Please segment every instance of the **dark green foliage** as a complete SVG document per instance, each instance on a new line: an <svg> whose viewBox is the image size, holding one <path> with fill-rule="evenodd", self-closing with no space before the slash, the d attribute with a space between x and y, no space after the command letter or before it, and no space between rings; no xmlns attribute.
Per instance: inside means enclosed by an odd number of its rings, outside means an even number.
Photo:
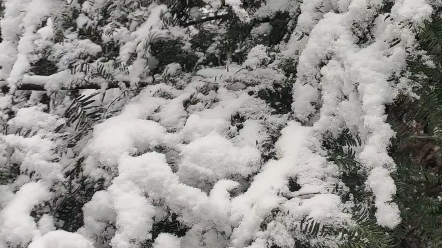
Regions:
<svg viewBox="0 0 442 248"><path fill-rule="evenodd" d="M151 235L152 233L152 237L150 240L146 240L142 245L143 248L152 248L153 246L154 241L158 236L159 234L164 233L168 233L174 235L178 237L183 237L190 228L183 224L179 221L179 217L176 213L169 212L168 213L164 218L157 222L153 224Z"/></svg>
<svg viewBox="0 0 442 248"><path fill-rule="evenodd" d="M365 188L364 184L367 178L367 176L363 169L361 164L356 160L354 148L362 145L361 140L358 136L353 134L347 129L335 138L330 135L325 138L323 146L328 152L328 159L338 165L342 173L341 178L342 182L350 189L346 194L342 195L344 201L350 200L350 198L354 198L353 200L358 204L366 204L369 199L369 195L365 192L364 188Z"/></svg>
<svg viewBox="0 0 442 248"><path fill-rule="evenodd" d="M216 38L216 33L212 32L211 31L202 29L197 35L193 36L190 42L191 42L191 44L192 50L196 51L203 52L207 50L214 40L215 36Z"/></svg>
<svg viewBox="0 0 442 248"><path fill-rule="evenodd" d="M183 50L182 48L184 45L181 41L177 40L169 39L159 39L152 43L150 49L150 53L157 59L159 63L153 73L158 73L163 71L165 66L171 63L179 63L183 69L184 72L188 72L192 71L194 67L198 60L198 57L194 54L188 51Z"/></svg>
<svg viewBox="0 0 442 248"><path fill-rule="evenodd" d="M269 22L272 27L272 29L269 35L267 36L269 37L268 46L274 46L280 44L282 40L286 37L288 38L290 37L286 35L289 31L287 29L289 21L292 20L287 12L277 12L274 18ZM287 39L283 41L288 41Z"/></svg>
<svg viewBox="0 0 442 248"><path fill-rule="evenodd" d="M75 127L75 130L88 130L91 126L99 121L102 117L104 110L101 106L94 105L95 101L93 98L99 95L101 93L97 92L88 96L82 95L79 96L72 92L72 103L65 112L65 116L68 120L67 121L67 125Z"/></svg>
<svg viewBox="0 0 442 248"><path fill-rule="evenodd" d="M292 192L293 192L297 191L301 189L301 186L295 181L297 180L293 178L289 178L288 185L289 190Z"/></svg>
<svg viewBox="0 0 442 248"><path fill-rule="evenodd" d="M442 52L442 20L439 16L439 14L437 11L432 17L432 21L425 21L423 30L419 34L419 40L422 48L428 52L433 55L439 56ZM440 57L436 58L440 60Z"/></svg>
<svg viewBox="0 0 442 248"><path fill-rule="evenodd" d="M60 228L67 231L74 232L84 225L83 213L82 209L85 204L91 200L95 192L105 189L104 188L103 180L99 180L95 181L88 178L83 175L82 164L85 158L79 158L74 167L67 171L66 170L65 176L71 180L64 182L65 193L54 198L50 204L52 215L59 221L55 224Z"/></svg>
<svg viewBox="0 0 442 248"><path fill-rule="evenodd" d="M295 78L297 73L297 60L293 59L284 59L281 64L280 66L284 73L287 78Z"/></svg>
<svg viewBox="0 0 442 248"><path fill-rule="evenodd" d="M292 91L293 85L291 82L285 82L281 84L274 83L272 88L268 88L262 89L258 91L258 97L263 100L273 108L275 114L287 114L291 112L291 105L293 101Z"/></svg>
<svg viewBox="0 0 442 248"><path fill-rule="evenodd" d="M244 127L243 123L246 121L246 117L241 115L241 114L237 112L237 113L231 116L231 126L232 126L236 127L237 131L239 131Z"/></svg>
<svg viewBox="0 0 442 248"><path fill-rule="evenodd" d="M119 56L119 54L120 44L117 43L113 41L109 41L109 42L103 44L102 47L102 51L100 55L99 56L104 58L105 59L101 62L106 62L110 60L112 60Z"/></svg>
<svg viewBox="0 0 442 248"><path fill-rule="evenodd" d="M68 183L66 193L53 199L52 215L58 220L57 226L63 230L74 232L84 225L83 210L83 206L92 199L94 193L104 189L103 181L97 181L95 182L82 176L81 168L79 164L74 170L70 171L71 179ZM80 179L75 180L75 176Z"/></svg>
<svg viewBox="0 0 442 248"><path fill-rule="evenodd" d="M335 136L330 134L324 137L323 146L328 152L328 160L338 165L342 173L341 178L342 182L348 187L348 191L341 193L342 201L347 201L351 200L356 204L353 208L347 210L352 214L356 225L342 228L336 230L330 229L330 233L341 238L344 242L341 248L390 247L394 247L393 236L388 229L382 228L376 223L376 219L374 215L375 208L372 199L371 193L365 190L365 182L367 179L367 175L355 156L356 154L355 148L362 145L362 141L357 135L353 134L348 129L344 129L339 135ZM341 192L337 188L336 192Z"/></svg>
<svg viewBox="0 0 442 248"><path fill-rule="evenodd" d="M154 95L152 96L161 98L166 99L173 99L173 95L170 93L164 90L160 89L161 90L156 91Z"/></svg>
<svg viewBox="0 0 442 248"><path fill-rule="evenodd" d="M378 247L402 247L407 248L430 247L442 247L442 205L440 200L442 188L440 154L437 149L442 145L441 127L442 119L442 68L440 64L442 57L442 20L436 12L431 22L427 22L418 37L422 48L428 52L429 57L434 63L433 67L424 63L428 58L423 57L411 58L408 65L412 80L425 84L417 92L421 97L420 101L413 101L408 97L402 97L393 105L388 107L388 119L399 135L393 142L389 152L398 165L398 170L394 175L397 187L397 195L394 200L401 210L403 221L397 228L391 231L377 225L374 214L375 209L371 193L365 190L366 172L356 158L356 147L361 146L361 139L349 130L345 129L338 135L329 134L323 137L323 147L328 153L328 159L340 168L342 182L349 188L345 191L337 187L333 192L339 194L344 201L354 201L355 207L346 210L354 215L355 226L345 226L341 228L332 228L309 218L304 219L293 231L302 233L308 239L338 237L345 243L341 246L347 248ZM227 15L200 24L189 13L192 7L206 5L202 0L164 0L158 2L168 4L172 18L164 21L166 25L188 25L193 22L201 31L191 39L191 50L184 49L185 40L153 37L145 44L146 53L158 62L156 67L151 70L149 75L161 74L169 63L180 63L183 72L193 72L198 66L215 65L225 65L228 59L239 64L245 61L248 51L255 45L261 43L271 47L286 41L292 31L289 22L295 18L284 12L278 12L272 17L247 23L241 21L226 7ZM102 47L102 52L94 57L83 53L70 64L71 74L84 73L89 77L104 79L113 83L115 79L102 63L117 59L121 45L113 41L104 43L101 37L104 27L109 21L111 13L118 7L111 2L101 10L97 26L78 27L75 21L81 11L74 8L69 15L63 15L55 29L55 42L61 42L67 29L77 32L80 39L89 39ZM68 179L62 186L67 193L57 196L53 202L48 203L58 228L73 232L83 225L83 205L92 198L94 193L105 188L101 180L95 181L85 178L83 174L83 156L63 172ZM69 126L74 134L68 147L72 148L91 131L91 127L105 118L105 109L93 99L101 94L97 92L87 96L75 90L68 92L72 103L65 111L66 124L56 127L55 132L65 131ZM285 82L275 83L270 87L249 94L255 94L269 105L277 115L291 115L293 99L293 79L296 75L296 59L283 61L280 67L289 79ZM170 233L182 238L190 227L183 225L176 214L170 212L167 216L153 224L152 240L145 241L144 247L151 247L154 240L161 233ZM269 138L261 144L263 163L276 158L275 144L279 137L282 126L270 132ZM362 24L354 24L352 28L360 46L365 46L372 41L373 18ZM57 72L56 64L45 56L32 65L30 72L36 75L48 76ZM206 84L182 102L183 106L188 112L195 105L202 102L199 93L207 96L212 89ZM0 168L0 183L8 183L20 174L19 165L12 164L7 168ZM250 38L250 30L263 23L268 23L273 27L269 36L258 40ZM247 117L235 112L231 117L231 124L238 131L243 128ZM265 231L270 223L282 215L279 209L275 209L261 224L260 228ZM327 247L322 244L311 245L305 240L296 240L295 248ZM295 178L287 178L290 192L297 192L301 187ZM255 10L262 1L243 0L243 7ZM168 99L174 98L172 94L164 90L158 90L153 96ZM391 12L393 1L386 1L379 13ZM209 23L226 29L222 34L204 25ZM41 97L41 104L49 105L51 99L46 94ZM115 68L127 73L127 66L117 62ZM117 21L128 24L127 15L121 15ZM429 144L433 149L423 154L421 147ZM387 42L393 47L399 43L399 38ZM104 59L95 67L92 62L101 57ZM130 8L122 6L122 11L127 14L131 12ZM204 53L204 59L198 62L200 58L194 52ZM128 65L139 55L134 53ZM147 5L149 1L139 1L141 5ZM176 86L177 82L169 80L170 85ZM162 149L158 152L165 153L166 148ZM166 81L166 76L160 80Z"/></svg>
<svg viewBox="0 0 442 248"><path fill-rule="evenodd" d="M55 74L57 71L58 70L56 64L52 61L49 60L45 58L41 58L43 59L40 59L31 66L30 72L34 74L34 75L49 76Z"/></svg>
<svg viewBox="0 0 442 248"><path fill-rule="evenodd" d="M432 21L424 22L424 27L417 37L419 41L421 48L427 52L428 57L417 56L408 60L408 69L412 74L410 78L421 84L421 88L415 92L421 97L418 101L406 96L402 96L392 105L387 108L389 115L388 119L397 134L390 149L390 154L394 158L398 168L397 173L393 175L397 188L396 201L401 211L402 223L393 231L396 247L412 248L427 247L442 247L442 211L441 207L442 187L441 173L442 169L442 162L439 150L442 144L441 128L442 118L442 90L440 78L441 73L442 45L442 21L439 17L440 9L434 13ZM425 62L432 61L432 66Z"/></svg>
<svg viewBox="0 0 442 248"><path fill-rule="evenodd" d="M282 126L278 126L273 129L269 129L269 135L267 139L263 141L260 148L261 152L261 159L262 163L268 162L269 160L278 158L277 157L277 155L275 145L281 135L281 130L282 130L284 126L280 125ZM292 183L296 183L297 182L293 179L288 179L294 182Z"/></svg>
<svg viewBox="0 0 442 248"><path fill-rule="evenodd" d="M399 247L395 245L393 236L390 230L381 227L376 223L375 219L370 210L361 205L355 206L355 212L356 214L354 219L356 223L356 226L345 229L340 230L342 239L344 237L345 243L339 247L343 248L362 248L371 247L376 248Z"/></svg>
<svg viewBox="0 0 442 248"><path fill-rule="evenodd" d="M154 224L152 234L152 240L155 240L158 235L162 233L168 233L176 235L177 237L181 237L185 235L186 233L190 228L186 226L179 221L179 217L177 214L173 213L168 213L162 220Z"/></svg>
<svg viewBox="0 0 442 248"><path fill-rule="evenodd" d="M439 148L442 144L439 131L441 118L440 111L441 101L440 88L433 91L424 91L421 100L407 104L407 110L402 112L400 121L392 122L393 127L398 133L390 151L398 166L398 170L394 177L397 188L396 200L401 211L402 222L394 231L397 247L413 248L424 247L440 247L442 243L442 205L440 200L442 196L441 163Z"/></svg>
<svg viewBox="0 0 442 248"><path fill-rule="evenodd" d="M387 107L388 119L397 135L390 148L390 154L395 160L399 170L394 175L397 188L397 194L395 200L401 211L402 222L393 232L395 247L417 248L422 247L441 247L442 226L442 215L440 198L442 194L441 180L442 164L440 149L442 144L440 134L442 119L442 91L440 77L441 73L442 43L442 22L439 17L440 11L435 11L432 21L424 22L424 27L417 37L420 43L421 48L427 52L428 57L417 56L408 60L408 71L412 73L410 78L422 85L416 92L420 97L419 101L406 96L400 96L394 104ZM429 66L428 59L432 62L433 66Z"/></svg>
<svg viewBox="0 0 442 248"><path fill-rule="evenodd" d="M419 167L411 162L411 158L406 149L402 150L394 145L403 143L394 141L391 151L399 168L393 176L397 187L397 194L394 200L398 205L401 211L402 223L393 230L385 229L376 224L374 213L374 207L371 195L364 190L364 184L366 177L360 164L356 161L353 147L361 145L360 139L356 136L351 134L348 130L344 130L340 135L335 138L329 137L325 139L324 146L329 152L329 160L334 162L341 168L342 174L341 179L349 189L348 193L342 195L343 200L353 199L356 207L350 211L355 214L356 227L334 230L335 234L339 234L345 238L346 242L342 247L404 247L408 248L429 247L441 247L442 213L440 197L442 182L439 176L427 168Z"/></svg>
<svg viewBox="0 0 442 248"><path fill-rule="evenodd" d="M364 185L367 178L363 171L362 165L358 163L355 157L355 148L362 145L361 139L356 135L352 134L349 130L344 130L338 135L325 135L324 140L323 147L329 152L328 156L329 160L339 165L342 172L342 180L349 189L348 192L344 192L340 189L336 189L336 193L341 194L344 201L352 199L355 205L352 209L346 210L353 215L354 224L344 225L338 228L326 225L311 218L306 218L302 220L300 224L296 226L290 231L294 233L303 233L304 239L295 241L295 248L316 248L328 247L325 240L337 240L342 244L338 247L345 248L371 248L400 247L395 239L396 233L377 224L374 214L375 209L370 192L366 192ZM285 218L284 214L278 209L274 209L271 215L264 219L260 227L264 231L271 223L279 218ZM288 187L291 192L295 192L301 188L294 178L288 178ZM314 245L310 241L314 239L319 239ZM279 247L273 244L269 247Z"/></svg>
<svg viewBox="0 0 442 248"><path fill-rule="evenodd" d="M402 223L395 229L395 237L398 247L410 248L427 247L440 247L442 244L441 232L442 234L442 203L439 198L442 184L440 176L424 168L418 169L415 165L411 164L401 163L401 167L395 177L397 188L397 194L396 199L401 210L401 214L403 219Z"/></svg>
<svg viewBox="0 0 442 248"><path fill-rule="evenodd" d="M4 167L0 167L0 185L6 185L12 183L15 179L16 181L17 177L21 174L20 168L20 165L11 163L9 163Z"/></svg>
<svg viewBox="0 0 442 248"><path fill-rule="evenodd" d="M170 12L173 17L172 24L177 25L183 25L192 20L190 15L189 10L194 7L201 7L205 6L206 3L202 0L162 0L159 2L169 6Z"/></svg>
<svg viewBox="0 0 442 248"><path fill-rule="evenodd" d="M198 93L194 93L192 94L188 97L188 98L183 101L183 105L184 109L186 109L187 110L190 106L195 105L200 102L200 99L198 99L197 94Z"/></svg>
<svg viewBox="0 0 442 248"><path fill-rule="evenodd" d="M329 227L318 222L317 222L311 218L307 218L302 220L300 224L297 228L298 231L305 235L307 240L303 241L301 240L297 240L295 244L295 248L319 248L326 247L319 243L312 245L311 244L309 240L321 237L324 237L328 235L330 231Z"/></svg>

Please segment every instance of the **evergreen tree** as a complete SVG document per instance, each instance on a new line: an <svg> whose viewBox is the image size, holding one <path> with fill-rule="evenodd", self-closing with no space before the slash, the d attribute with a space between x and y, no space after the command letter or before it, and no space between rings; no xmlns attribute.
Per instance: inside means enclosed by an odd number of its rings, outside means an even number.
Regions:
<svg viewBox="0 0 442 248"><path fill-rule="evenodd" d="M5 0L1 7L0 79L1 83L0 188L0 247L70 247L74 248L109 247L197 248L202 247L271 248L326 247L441 247L441 199L440 111L441 91L439 82L442 53L441 3L429 0L402 1L282 0L147 0Z"/></svg>

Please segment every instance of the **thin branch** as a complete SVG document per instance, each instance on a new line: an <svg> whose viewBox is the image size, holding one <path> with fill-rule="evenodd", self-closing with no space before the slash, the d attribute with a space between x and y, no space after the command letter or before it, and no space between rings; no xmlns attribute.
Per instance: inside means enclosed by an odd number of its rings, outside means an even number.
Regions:
<svg viewBox="0 0 442 248"><path fill-rule="evenodd" d="M70 91L72 90L93 89L99 90L103 87L99 84L92 84L88 83L90 84L85 84L69 86L69 87L64 86L59 89L62 90L66 90ZM46 91L45 87L44 85L27 83L24 83L17 86L16 90L21 90L40 91ZM120 83L116 82L112 82L108 84L107 88L109 89L114 88L118 88L120 87ZM0 87L1 92L6 93L10 91L10 87L8 85L4 84ZM130 87L130 83L128 82L122 82L127 86L125 87Z"/></svg>
<svg viewBox="0 0 442 248"><path fill-rule="evenodd" d="M45 88L45 83L48 79L42 77L36 76L26 78L21 82L16 85L16 90L43 91L48 91ZM103 89L103 84L100 82L90 82L83 79L83 83L79 84L67 85L61 85L58 90L69 91L81 90L90 89L98 90ZM110 81L105 89L120 88L123 83L127 88L131 88L131 83L128 81L119 81L121 82L114 81ZM7 82L3 80L0 80L0 91L3 93L8 93L11 89ZM146 81L138 82L136 87L144 87L148 85L151 85L155 83L155 79L152 74L152 81Z"/></svg>
<svg viewBox="0 0 442 248"><path fill-rule="evenodd" d="M427 135L413 135L408 138L413 139L428 140L432 140L437 141L441 140L441 138L435 135L431 136Z"/></svg>
<svg viewBox="0 0 442 248"><path fill-rule="evenodd" d="M216 15L209 17L198 20L187 22L182 24L181 26L184 27L188 27L190 26L199 24L215 20L219 20L224 18L228 16L228 14L224 14L226 15Z"/></svg>

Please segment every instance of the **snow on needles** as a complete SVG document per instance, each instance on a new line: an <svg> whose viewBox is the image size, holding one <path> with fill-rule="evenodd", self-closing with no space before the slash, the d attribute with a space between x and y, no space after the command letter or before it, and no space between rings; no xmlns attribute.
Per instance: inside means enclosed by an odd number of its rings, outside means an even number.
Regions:
<svg viewBox="0 0 442 248"><path fill-rule="evenodd" d="M23 93L17 93L23 100L16 108L13 96L1 94L1 110L11 109L11 117L3 115L7 132L0 134L0 169L16 167L20 175L0 187L0 247L61 248L128 248L144 246L147 242L155 248L235 248L294 247L296 240L323 243L333 248L341 242L325 237L310 239L299 230L305 219L338 228L352 224L352 214L345 211L355 206L351 201L343 202L340 196L347 188L340 179L342 171L335 163L329 161L323 143L325 135L337 136L346 129L361 138L363 144L356 149L356 158L367 175L366 187L374 196L377 224L392 229L401 222L399 208L392 200L397 189L391 175L397 167L387 150L395 133L386 121L385 105L390 104L408 84L395 85L389 78L399 78L406 69L407 53L415 50L415 27L430 16L433 8L424 0L397 0L389 15L377 13L386 2L379 0L270 0L249 14L240 0L203 0L212 13L227 7L245 23L254 18L269 18L285 10L298 22L290 22L293 33L274 49L261 44L249 46L245 60L240 64L188 68L176 62L164 66L151 53L152 41L175 37L190 50L189 40L194 30L181 28L163 19L169 14L168 6L155 3L144 6L138 1L107 0L64 3L60 0L7 0L1 25L2 39L0 46L0 80L5 80L13 91L23 82L35 83L50 92L49 108L36 100L39 95L35 92L28 98ZM97 72L103 58L90 62L108 51L101 46L111 41L118 45L113 60L107 58L101 69L110 75L98 83L102 94L89 99L93 104L82 109L102 108L98 120L86 122L86 136L77 135L77 127L69 126L66 108L77 97L56 92L72 76L68 69L84 62ZM80 13L74 23L81 28L102 22L99 8L112 5L100 42L82 38L79 31L68 30L61 42L54 44L56 16L62 8L73 8ZM76 190L92 191L82 206L82 224L75 233L55 229L61 225L45 206L63 203L66 195L75 194ZM261 94L283 87L283 83L293 85L293 102L287 103L286 112L278 113ZM57 71L49 76L31 75L31 64L41 58L47 47L53 48L50 58L56 62ZM354 26L365 28L368 22L373 23L373 36L361 46ZM180 236L157 230L159 222L171 223L186 231ZM280 69L281 59L288 59L297 66L295 78L289 77ZM272 33L274 28L269 22L251 29L255 38ZM135 8L139 15L122 24L123 12L117 13L120 7ZM145 83L140 91L123 87L106 90L110 80L121 85ZM193 53L186 51L200 62L204 60L201 50ZM90 188L78 187L84 181L100 182ZM82 80L87 81L86 72L80 71L74 75ZM40 216L31 215L35 208L45 212ZM163 66L164 71L151 76L157 67ZM296 181L296 189L290 188L290 180ZM84 96L93 91L78 91ZM208 46L208 53L217 46Z"/></svg>
<svg viewBox="0 0 442 248"><path fill-rule="evenodd" d="M394 134L390 126L386 122L385 105L392 102L400 90L387 79L392 75L398 75L406 66L406 48L413 47L414 39L411 30L404 26L398 25L398 21L405 20L416 22L429 17L431 10L430 6L422 2L419 8L412 7L417 3L413 1L399 1L392 9L398 9L391 20L380 15L375 22L378 26L373 42L364 48L356 45L356 38L351 32L349 23L362 23L375 12L368 7L370 3L376 7L376 1L352 1L348 7L348 11L340 14L334 13L327 13L311 31L308 42L299 59L298 78L294 87L294 97L293 109L299 120L307 122L314 116L318 120L313 123L312 128L321 132L330 131L334 133L345 127L358 131L363 140L363 147L358 157L369 173L367 184L373 192L376 199L377 210L376 215L378 224L392 228L400 222L400 214L397 205L391 202L396 189L390 175L395 169L394 161L388 156L387 149ZM388 42L396 38L401 39L400 43L395 46L391 47ZM324 60L328 62L318 71L319 66ZM413 9L413 16L408 12ZM320 108L315 107L318 103Z"/></svg>
<svg viewBox="0 0 442 248"><path fill-rule="evenodd" d="M34 42L39 39L44 39L49 37L44 37L40 31L40 33L36 32L40 19L55 13L55 12L59 7L60 2L56 0L31 0L26 6L24 10L24 15L20 13L19 15L24 17L21 22L24 33L17 33L15 34L21 36L17 46L17 54L16 59L9 76L7 79L10 86L14 88L18 82L22 79L23 74L30 68L30 64L38 59L38 56L32 53L36 52L34 46ZM14 4L11 0L9 4ZM9 29L9 27L1 27L4 28Z"/></svg>
<svg viewBox="0 0 442 248"><path fill-rule="evenodd" d="M31 241L38 232L37 226L34 220L30 215L30 213L34 206L50 199L51 195L46 184L39 182L29 182L21 187L14 197L9 203L0 213L0 235L1 239L15 246L26 245Z"/></svg>

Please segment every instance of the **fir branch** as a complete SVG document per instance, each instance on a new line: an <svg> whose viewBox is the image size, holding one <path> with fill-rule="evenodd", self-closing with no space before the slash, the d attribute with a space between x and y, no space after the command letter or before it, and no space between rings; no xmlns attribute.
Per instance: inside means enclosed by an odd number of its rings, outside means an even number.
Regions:
<svg viewBox="0 0 442 248"><path fill-rule="evenodd" d="M197 20L193 21L191 21L181 24L182 27L187 27L200 24L207 22L216 20L220 20L224 19L228 16L230 15L226 14L223 14L225 15L216 15L212 16Z"/></svg>
<svg viewBox="0 0 442 248"><path fill-rule="evenodd" d="M91 89L99 90L103 88L100 84L92 83L87 83L85 84L77 85L68 87L64 86L61 87L60 90L74 91L78 90ZM46 91L45 86L40 84L22 83L24 84L19 84L16 89L17 90L41 91ZM109 89L116 88L120 88L121 84L121 83L125 85L126 87L130 87L130 82L126 81L121 82L110 82L106 88ZM5 84L7 82L3 81L0 81L0 85L2 84L4 85L0 86L1 92L6 93L10 91L10 86ZM150 83L145 82L141 82L138 84L142 85L146 85Z"/></svg>

